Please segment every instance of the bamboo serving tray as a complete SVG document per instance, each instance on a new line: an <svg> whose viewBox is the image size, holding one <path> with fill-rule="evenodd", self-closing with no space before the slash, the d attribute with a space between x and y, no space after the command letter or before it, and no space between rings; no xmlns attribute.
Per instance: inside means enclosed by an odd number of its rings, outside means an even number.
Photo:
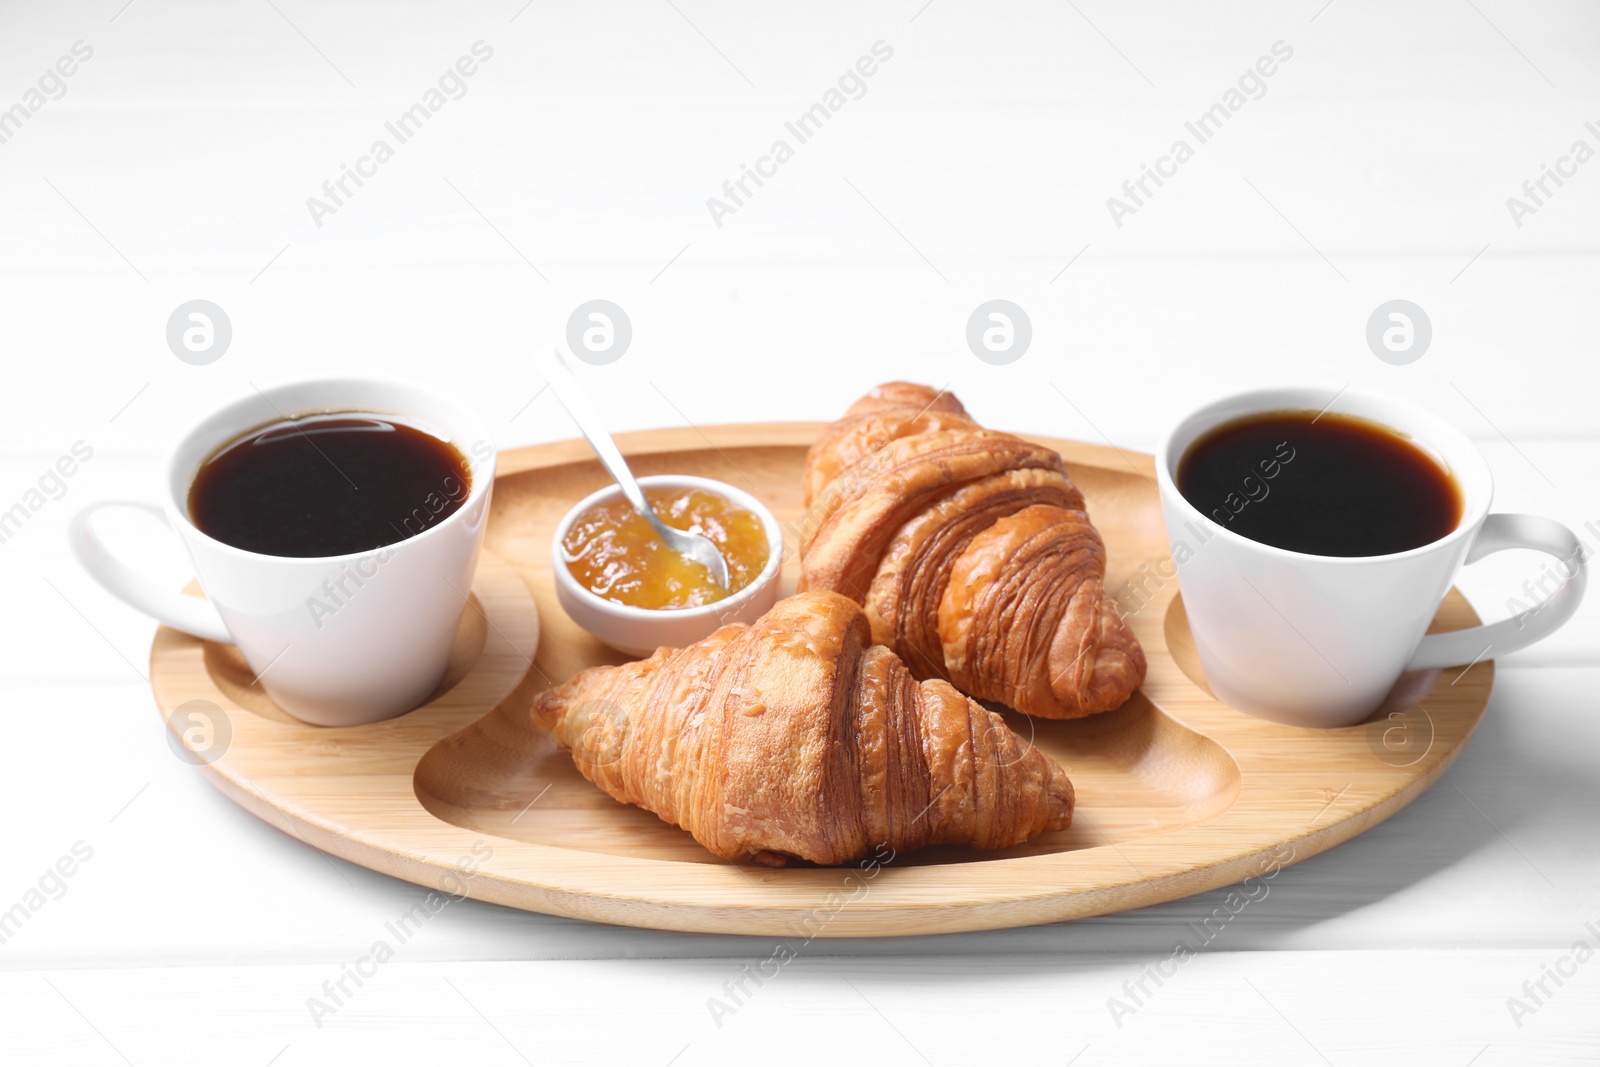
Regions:
<svg viewBox="0 0 1600 1067"><path fill-rule="evenodd" d="M588 665L623 661L568 620L554 599L549 547L552 529L571 504L608 481L583 442L564 442L501 453L486 544L446 677L428 704L393 721L337 730L300 724L270 702L235 650L161 628L151 655L151 681L163 718L191 700L219 707L232 735L222 753L190 751L214 784L247 811L333 855L444 892L550 914L661 929L807 937L907 935L1022 926L1139 908L1257 877L1330 848L1377 824L1419 796L1459 754L1483 714L1494 679L1491 662L1405 678L1388 705L1365 724L1337 730L1300 729L1255 719L1218 704L1206 691L1172 573L1150 457L1091 444L1036 438L1061 452L1109 549L1107 588L1121 599L1150 662L1143 690L1117 711L1072 722L1049 722L1006 713L1011 726L1068 769L1080 803L1072 827L998 853L939 847L856 868L735 866L706 852L686 833L602 793L531 723L527 708L536 692ZM619 438L637 473L697 473L750 490L785 523L791 558L800 528L803 455L821 424L768 424L651 431ZM1448 631L1480 621L1453 590L1434 625ZM783 592L793 592L798 563L788 558Z"/></svg>

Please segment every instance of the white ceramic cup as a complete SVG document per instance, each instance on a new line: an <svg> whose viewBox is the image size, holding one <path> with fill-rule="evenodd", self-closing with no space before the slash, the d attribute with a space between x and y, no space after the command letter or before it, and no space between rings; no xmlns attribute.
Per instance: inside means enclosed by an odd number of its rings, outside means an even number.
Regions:
<svg viewBox="0 0 1600 1067"><path fill-rule="evenodd" d="M1334 727L1361 722L1381 704L1403 672L1473 663L1501 656L1536 642L1562 626L1577 609L1587 582L1581 542L1567 527L1544 517L1489 512L1493 486L1487 462L1468 438L1445 421L1412 404L1378 393L1339 387L1293 386L1252 390L1214 400L1185 417L1166 435L1155 454L1160 495L1188 620L1209 687L1225 704L1260 717L1299 726ZM1245 538L1188 502L1176 488L1177 467L1190 446L1207 431L1242 416L1274 412L1323 410L1366 418L1399 432L1439 462L1455 480L1462 495L1463 515L1453 532L1420 548L1380 556L1334 557L1293 552ZM1563 582L1541 603L1501 622L1451 633L1423 636L1460 568L1495 552L1513 548L1536 549L1560 559ZM1270 494L1257 505L1270 507Z"/></svg>
<svg viewBox="0 0 1600 1067"><path fill-rule="evenodd" d="M77 558L90 574L118 598L173 628L206 640L237 644L247 664L274 701L296 717L316 725L349 726L395 717L419 705L442 679L469 591L486 524L495 473L495 452L485 423L464 406L417 385L374 377L302 381L257 391L210 414L180 439L166 460L160 505L131 501L102 501L76 514L68 532ZM303 558L271 556L234 547L205 535L191 522L186 499L197 469L216 449L244 433L286 418L340 410L381 413L450 441L469 463L471 486L458 510L418 534L380 549L327 557ZM91 518L107 507L133 508L155 514L180 536L207 599L203 600L154 583L135 562L124 561L96 536ZM432 499L418 501L419 508L436 511L444 505ZM449 496L460 488L440 487Z"/></svg>

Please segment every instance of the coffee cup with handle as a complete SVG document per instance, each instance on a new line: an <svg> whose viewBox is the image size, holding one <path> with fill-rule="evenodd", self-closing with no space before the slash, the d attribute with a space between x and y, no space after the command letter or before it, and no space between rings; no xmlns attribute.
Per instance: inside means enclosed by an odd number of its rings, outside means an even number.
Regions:
<svg viewBox="0 0 1600 1067"><path fill-rule="evenodd" d="M1540 516L1490 512L1494 484L1486 460L1467 435L1423 407L1381 393L1346 387L1286 386L1237 392L1205 404L1178 420L1160 443L1155 457L1160 495L1185 609L1208 686L1223 703L1262 718L1305 727L1338 727L1360 722L1377 709L1404 672L1477 663L1519 650L1551 634L1573 617L1586 587L1583 544L1567 526ZM1179 466L1191 447L1206 434L1237 419L1277 412L1320 411L1360 418L1387 428L1431 456L1454 481L1461 496L1461 517L1450 532L1432 542L1405 551L1369 556L1316 555L1292 551L1244 537L1188 501L1178 489ZM1544 601L1500 622L1448 633L1425 633L1462 566L1507 549L1535 549L1559 560L1561 582Z"/></svg>
<svg viewBox="0 0 1600 1067"><path fill-rule="evenodd" d="M179 439L163 463L158 501L116 500L93 503L75 516L68 529L72 547L84 569L114 595L170 627L208 641L236 644L253 675L275 703L299 719L320 726L352 726L394 717L420 705L441 681L449 659L484 536L495 474L495 453L486 424L467 407L419 385L391 379L350 377L295 382L255 391L207 415ZM198 469L220 448L260 427L313 414L341 412L381 414L446 440L462 455L468 475L465 498L452 513L411 535L374 549L329 556L279 556L237 547L208 535L194 523L187 500ZM115 551L95 528L94 516L109 508L137 509L156 516L175 532L187 553L206 599L161 586L148 576L153 567Z"/></svg>

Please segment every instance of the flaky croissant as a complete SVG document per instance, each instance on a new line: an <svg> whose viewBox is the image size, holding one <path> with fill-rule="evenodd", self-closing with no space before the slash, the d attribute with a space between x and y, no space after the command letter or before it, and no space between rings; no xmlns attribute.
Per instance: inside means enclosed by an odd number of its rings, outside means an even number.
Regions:
<svg viewBox="0 0 1600 1067"><path fill-rule="evenodd" d="M643 661L587 669L535 699L533 718L570 749L579 772L614 798L644 808L681 827L717 856L780 865L793 856L821 864L845 864L887 844L896 854L935 844L1001 848L1070 824L1074 801L1071 783L1058 765L1009 729L1003 719L939 681L916 682L890 650L872 644L862 609L842 596L817 591L782 600L756 623L731 625L682 650L662 649Z"/></svg>
<svg viewBox="0 0 1600 1067"><path fill-rule="evenodd" d="M807 510L799 588L834 590L865 606L875 642L891 647L918 678L947 679L965 693L1044 718L1072 718L1116 708L1144 681L1145 654L1104 588L1105 548L1056 451L976 424L953 396L924 386L896 381L872 390L823 433L808 452L805 483Z"/></svg>

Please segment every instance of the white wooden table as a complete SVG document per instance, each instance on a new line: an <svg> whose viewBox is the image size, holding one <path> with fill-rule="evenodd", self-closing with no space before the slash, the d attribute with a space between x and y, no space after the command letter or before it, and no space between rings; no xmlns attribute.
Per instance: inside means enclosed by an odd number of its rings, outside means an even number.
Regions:
<svg viewBox="0 0 1600 1067"><path fill-rule="evenodd" d="M600 296L626 308L636 336L621 361L582 370L617 428L832 416L865 386L895 376L949 384L988 424L1145 448L1198 396L1272 378L1387 388L1435 408L1481 441L1497 473L1500 508L1552 514L1600 548L1594 297L1600 277L1600 162L1559 164L1580 138L1599 150L1600 8L1578 3L1332 1L1265 4L827 3L763 10L704 0L314 4L307 0L87 0L0 7L0 110L0 170L1 511L22 501L29 517L0 544L5 724L0 911L22 902L28 917L0 945L0 1063L121 1064L814 1062L843 1055L910 1063L1594 1063L1600 1053L1600 797L1600 601L1548 643L1502 661L1493 704L1470 750L1429 794L1366 836L1295 867L1160 989L1141 977L1221 894L1055 927L927 939L811 944L765 986L735 985L773 943L592 926L469 902L451 905L326 1018L307 1009L422 891L324 856L233 808L169 752L143 676L153 626L90 584L63 549L70 512L99 497L153 492L160 449L198 413L258 383L333 370L398 372L462 394L495 421L502 448L573 433L523 353L559 339L575 305ZM963 338L971 310L997 296L1027 310L1034 342L1015 364L981 363ZM1367 317L1395 297L1426 309L1434 340L1416 363L1390 366L1367 348ZM234 335L221 359L190 366L167 347L168 315L196 297L222 306ZM1486 617L1500 617L1540 560L1509 554L1473 568L1461 583ZM1292 52L1204 144L1185 131L1281 40ZM786 130L879 43L891 52L804 144ZM1182 137L1195 151L1118 226L1106 204ZM472 77L447 78L438 107L403 144L386 129L482 42ZM771 176L716 223L706 201L759 163ZM28 492L77 441L94 451L72 478ZM347 167L371 172L328 212L307 208ZM1528 200L1545 163L1572 173ZM131 523L119 535L161 546L159 532ZM188 577L174 547L163 578ZM783 137L793 158L760 164Z"/></svg>

